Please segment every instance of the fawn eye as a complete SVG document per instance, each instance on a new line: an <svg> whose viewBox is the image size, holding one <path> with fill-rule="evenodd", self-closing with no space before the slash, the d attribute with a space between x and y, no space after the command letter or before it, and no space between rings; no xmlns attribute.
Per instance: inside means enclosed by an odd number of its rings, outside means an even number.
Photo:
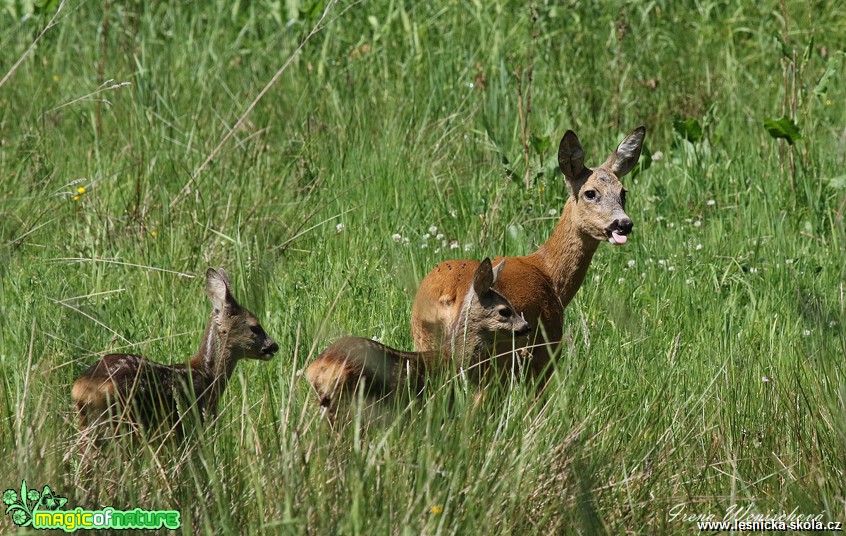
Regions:
<svg viewBox="0 0 846 536"><path fill-rule="evenodd" d="M590 200L592 200L596 198L596 192L593 190L588 190L584 192L584 198Z"/></svg>
<svg viewBox="0 0 846 536"><path fill-rule="evenodd" d="M254 325L249 328L252 333L256 335L261 335L262 330L260 326L261 325Z"/></svg>
<svg viewBox="0 0 846 536"><path fill-rule="evenodd" d="M498 311L500 316L504 318L510 318L512 315L512 311L507 308L503 308Z"/></svg>

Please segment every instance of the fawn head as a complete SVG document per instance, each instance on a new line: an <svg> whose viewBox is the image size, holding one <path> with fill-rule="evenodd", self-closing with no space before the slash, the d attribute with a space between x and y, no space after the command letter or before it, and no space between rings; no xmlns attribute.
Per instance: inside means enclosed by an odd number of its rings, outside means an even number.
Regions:
<svg viewBox="0 0 846 536"><path fill-rule="evenodd" d="M558 156L560 168L564 174L569 192L574 201L575 219L582 233L598 241L607 241L616 245L626 244L628 234L632 231L633 223L625 211L626 191L619 179L631 171L637 163L641 154L646 128L642 126L636 129L624 139L604 163L593 170L584 166L584 151L575 133L569 129L560 142Z"/></svg>
<svg viewBox="0 0 846 536"><path fill-rule="evenodd" d="M478 332L480 338L486 343L492 343L494 338L498 335L503 339L510 339L511 335L526 336L532 328L526 321L514 308L508 299L492 288L505 264L505 259L493 268L490 258L485 258L474 273L469 299L469 308L467 313L468 331Z"/></svg>
<svg viewBox="0 0 846 536"><path fill-rule="evenodd" d="M254 314L237 303L232 293L231 285L225 270L209 268L206 274L206 293L213 306L212 316L221 339L225 342L231 352L231 356L236 359L247 358L269 360L279 348L277 344L265 331Z"/></svg>

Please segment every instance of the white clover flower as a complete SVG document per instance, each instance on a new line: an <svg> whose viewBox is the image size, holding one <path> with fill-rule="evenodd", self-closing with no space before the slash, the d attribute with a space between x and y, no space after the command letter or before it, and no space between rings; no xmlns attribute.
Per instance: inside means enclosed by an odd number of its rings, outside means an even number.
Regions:
<svg viewBox="0 0 846 536"><path fill-rule="evenodd" d="M598 275L594 275L593 277L593 281L595 282L599 282L601 279L602 278Z"/></svg>
<svg viewBox="0 0 846 536"><path fill-rule="evenodd" d="M435 233L436 235L438 228L435 226L433 225L428 228L429 233L434 235Z"/></svg>
<svg viewBox="0 0 846 536"><path fill-rule="evenodd" d="M402 236L398 233L396 233L391 236L391 237L394 242L399 242L402 240Z"/></svg>
<svg viewBox="0 0 846 536"><path fill-rule="evenodd" d="M750 267L749 272L754 274L758 272L758 269L755 267Z"/></svg>
<svg viewBox="0 0 846 536"><path fill-rule="evenodd" d="M556 216L558 212L556 208L551 208L550 210L549 208L548 214L551 216Z"/></svg>
<svg viewBox="0 0 846 536"><path fill-rule="evenodd" d="M694 227L701 227L702 223L700 220L696 220L693 224Z"/></svg>
<svg viewBox="0 0 846 536"><path fill-rule="evenodd" d="M659 161L663 159L664 158L664 154L660 151L656 151L656 152L652 154L652 160L655 161Z"/></svg>
<svg viewBox="0 0 846 536"><path fill-rule="evenodd" d="M629 268L633 268L637 262L633 259L627 261L627 265Z"/></svg>
<svg viewBox="0 0 846 536"><path fill-rule="evenodd" d="M451 240L449 244L450 249L458 249L460 246L458 241L456 240Z"/></svg>
<svg viewBox="0 0 846 536"><path fill-rule="evenodd" d="M622 278L618 278L618 284L622 284L625 283L626 279L621 277Z"/></svg>
<svg viewBox="0 0 846 536"><path fill-rule="evenodd" d="M689 278L690 279L686 279L686 281L685 281L687 285L692 285L694 282L694 280Z"/></svg>
<svg viewBox="0 0 846 536"><path fill-rule="evenodd" d="M471 251L473 249L473 245L469 243L468 243L464 245L464 251L467 252Z"/></svg>
<svg viewBox="0 0 846 536"><path fill-rule="evenodd" d="M811 330L806 329L802 331L802 335L806 337L811 335Z"/></svg>
<svg viewBox="0 0 846 536"><path fill-rule="evenodd" d="M336 229L337 233L340 233L344 231L345 230L345 226L343 223L339 223L336 225Z"/></svg>
<svg viewBox="0 0 846 536"><path fill-rule="evenodd" d="M702 244L698 244L695 246L695 250L698 251L702 249L703 248Z"/></svg>
<svg viewBox="0 0 846 536"><path fill-rule="evenodd" d="M714 199L710 199L706 201L706 205L709 206L714 206L716 203Z"/></svg>
<svg viewBox="0 0 846 536"><path fill-rule="evenodd" d="M438 233L435 238L437 239L435 240L441 240L445 237L444 236L442 233Z"/></svg>
<svg viewBox="0 0 846 536"><path fill-rule="evenodd" d="M421 249L425 249L428 248L428 243L427 243L423 242L425 243L421 243L420 247Z"/></svg>
<svg viewBox="0 0 846 536"><path fill-rule="evenodd" d="M667 270L669 271L673 271L676 269L672 266L668 266Z"/></svg>
<svg viewBox="0 0 846 536"><path fill-rule="evenodd" d="M666 262L668 262L664 259L659 259L658 262L658 264L662 266L666 265Z"/></svg>
<svg viewBox="0 0 846 536"><path fill-rule="evenodd" d="M430 238L430 234L429 233L425 233L422 237L424 240L428 240Z"/></svg>

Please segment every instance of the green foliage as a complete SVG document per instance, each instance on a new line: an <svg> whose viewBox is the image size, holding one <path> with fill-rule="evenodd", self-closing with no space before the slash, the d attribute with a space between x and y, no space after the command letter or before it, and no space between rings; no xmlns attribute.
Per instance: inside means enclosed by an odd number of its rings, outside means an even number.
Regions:
<svg viewBox="0 0 846 536"><path fill-rule="evenodd" d="M785 139L789 145L793 145L797 141L802 139L799 128L793 120L786 115L779 119L764 119L764 126L769 134L776 139Z"/></svg>
<svg viewBox="0 0 846 536"><path fill-rule="evenodd" d="M687 119L683 119L676 117L673 121L673 128L679 136L688 141L695 144L701 141L704 135L704 131L698 120L693 118Z"/></svg>
<svg viewBox="0 0 846 536"><path fill-rule="evenodd" d="M842 519L846 460L846 304L843 297L846 237L838 211L844 198L841 136L846 119L846 88L838 59L846 48L846 9L841 2L804 3L787 0L790 43L802 43L797 118L806 141L797 152L794 190L779 175L780 152L760 124L785 103L781 53L773 48L773 28L780 28L781 2L734 3L630 2L618 9L592 2L538 3L536 22L524 2L341 2L332 6L324 29L309 42L210 163L185 186L329 5L320 0L109 3L107 33L102 2L68 2L62 15L0 89L0 470L4 505L19 504L19 482L60 491L73 505L179 509L186 523L183 534L437 534L687 533L693 528L669 514L679 504L690 514L723 516L733 504ZM553 383L539 395L518 380L476 403L459 378L406 408L392 425L330 430L299 373L314 355L342 334L375 337L397 348L412 349L409 320L414 288L443 259L525 254L548 239L567 197L554 150L567 128L578 132L589 167L600 165L626 133L641 123L648 131L639 169L623 179L635 230L625 247L600 244L581 290L566 312L566 338ZM197 350L209 312L201 278L209 265L227 268L238 296L282 347L274 361L240 363L225 393L219 423L193 434L189 447L122 442L84 466L69 392L73 379L105 352L133 352L165 363L182 362ZM0 77L25 53L53 12L34 14L35 2L0 1ZM514 76L534 49L528 150L536 187L524 189L525 165ZM797 125L778 119L776 134L791 142L800 139Z"/></svg>

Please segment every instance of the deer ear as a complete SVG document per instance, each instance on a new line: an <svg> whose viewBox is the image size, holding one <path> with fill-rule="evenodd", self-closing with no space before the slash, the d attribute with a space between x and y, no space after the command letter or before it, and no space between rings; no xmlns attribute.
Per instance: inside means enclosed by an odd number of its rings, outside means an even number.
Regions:
<svg viewBox="0 0 846 536"><path fill-rule="evenodd" d="M485 258L479 266L474 274L473 283L473 289L477 296L480 296L489 291L493 285L494 279L494 275L491 262L489 258Z"/></svg>
<svg viewBox="0 0 846 536"><path fill-rule="evenodd" d="M216 311L221 311L228 305L236 304L231 291L231 287L226 272L222 269L215 270L214 268L208 268L206 275L206 293L213 305Z"/></svg>
<svg viewBox="0 0 846 536"><path fill-rule="evenodd" d="M584 161L584 151L576 135L572 130L568 130L563 136L559 145L558 156L559 167L564 175L568 189L572 195L576 195L579 190L581 185L579 179L585 170Z"/></svg>
<svg viewBox="0 0 846 536"><path fill-rule="evenodd" d="M496 266L493 269L493 276L492 287L498 281L501 273L505 265L505 259L503 258L501 262Z"/></svg>
<svg viewBox="0 0 846 536"><path fill-rule="evenodd" d="M614 173L618 178L628 174L634 167L640 158L646 131L644 125L637 128L623 140L602 166Z"/></svg>

